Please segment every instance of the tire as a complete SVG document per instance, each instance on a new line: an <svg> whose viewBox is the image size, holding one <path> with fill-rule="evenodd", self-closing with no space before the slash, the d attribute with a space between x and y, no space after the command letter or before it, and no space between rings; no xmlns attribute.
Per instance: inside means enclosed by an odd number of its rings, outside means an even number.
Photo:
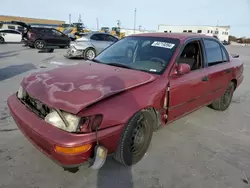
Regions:
<svg viewBox="0 0 250 188"><path fill-rule="evenodd" d="M5 43L5 39L2 37L0 37L0 44L1 44Z"/></svg>
<svg viewBox="0 0 250 188"><path fill-rule="evenodd" d="M45 46L45 41L41 40L36 40L34 44L34 47L37 49L43 49Z"/></svg>
<svg viewBox="0 0 250 188"><path fill-rule="evenodd" d="M89 60L93 60L95 58L96 54L95 50L93 48L89 48L85 50L83 54L84 59Z"/></svg>
<svg viewBox="0 0 250 188"><path fill-rule="evenodd" d="M212 109L220 111L224 111L230 106L232 99L235 88L235 84L232 82L231 81L228 87L222 96L218 99L213 102L212 103L210 106Z"/></svg>
<svg viewBox="0 0 250 188"><path fill-rule="evenodd" d="M147 151L151 141L154 129L153 126L153 121L151 113L147 110L143 110L143 111L137 113L130 119L128 123L125 127L122 134L118 144L118 146L114 154L114 159L122 164L126 166L130 166L135 164L139 162L143 157Z"/></svg>

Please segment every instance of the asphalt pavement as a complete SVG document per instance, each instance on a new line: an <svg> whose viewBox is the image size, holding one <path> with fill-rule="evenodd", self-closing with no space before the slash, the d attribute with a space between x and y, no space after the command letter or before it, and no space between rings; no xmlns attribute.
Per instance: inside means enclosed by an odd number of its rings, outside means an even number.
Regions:
<svg viewBox="0 0 250 188"><path fill-rule="evenodd" d="M84 62L81 60L67 60L62 55L66 53L66 49L57 49L52 53L38 53L37 50L23 47L19 44L7 44L5 45L0 45L0 188L111 188L190 188L245 188L250 187L250 109L250 66L250 47L234 46L228 46L230 52L238 54L245 64L245 68L244 72L245 78L242 84L237 90L234 95L232 103L228 110L223 112L215 111L207 107L201 109L172 123L154 134L151 146L149 150L141 162L132 167L125 167L109 158L104 167L97 171L85 168L80 168L79 171L71 172L65 171L45 156L30 143L17 128L9 113L7 106L7 97L17 90L23 77L34 71L41 71L61 66Z"/></svg>

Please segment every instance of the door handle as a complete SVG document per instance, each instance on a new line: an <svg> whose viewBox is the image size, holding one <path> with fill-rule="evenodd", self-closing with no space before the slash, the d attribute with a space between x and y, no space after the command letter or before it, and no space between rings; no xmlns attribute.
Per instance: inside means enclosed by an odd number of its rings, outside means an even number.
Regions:
<svg viewBox="0 0 250 188"><path fill-rule="evenodd" d="M226 74L227 74L231 72L231 69L227 69L225 70Z"/></svg>
<svg viewBox="0 0 250 188"><path fill-rule="evenodd" d="M209 81L209 77L207 76L206 76L202 78L202 81Z"/></svg>

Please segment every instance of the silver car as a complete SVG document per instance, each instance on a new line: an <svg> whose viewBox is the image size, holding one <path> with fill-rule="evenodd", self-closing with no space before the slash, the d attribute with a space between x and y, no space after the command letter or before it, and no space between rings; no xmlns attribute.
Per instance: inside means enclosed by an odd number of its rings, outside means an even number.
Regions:
<svg viewBox="0 0 250 188"><path fill-rule="evenodd" d="M112 44L118 41L119 39L113 35L100 32L90 32L88 33L82 34L82 37L78 39L77 39L73 42L70 43L70 48L69 48L65 57L70 58L80 57L85 59L90 60L94 59L96 55L97 55L106 48Z"/></svg>

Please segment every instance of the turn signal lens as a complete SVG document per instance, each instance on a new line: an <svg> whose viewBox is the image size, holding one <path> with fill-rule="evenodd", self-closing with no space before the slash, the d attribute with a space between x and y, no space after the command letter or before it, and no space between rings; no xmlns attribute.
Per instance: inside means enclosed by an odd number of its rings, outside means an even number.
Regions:
<svg viewBox="0 0 250 188"><path fill-rule="evenodd" d="M55 149L56 152L64 154L73 154L71 155L83 153L89 150L92 146L92 144L86 144L86 145L75 147L64 147L56 146Z"/></svg>

